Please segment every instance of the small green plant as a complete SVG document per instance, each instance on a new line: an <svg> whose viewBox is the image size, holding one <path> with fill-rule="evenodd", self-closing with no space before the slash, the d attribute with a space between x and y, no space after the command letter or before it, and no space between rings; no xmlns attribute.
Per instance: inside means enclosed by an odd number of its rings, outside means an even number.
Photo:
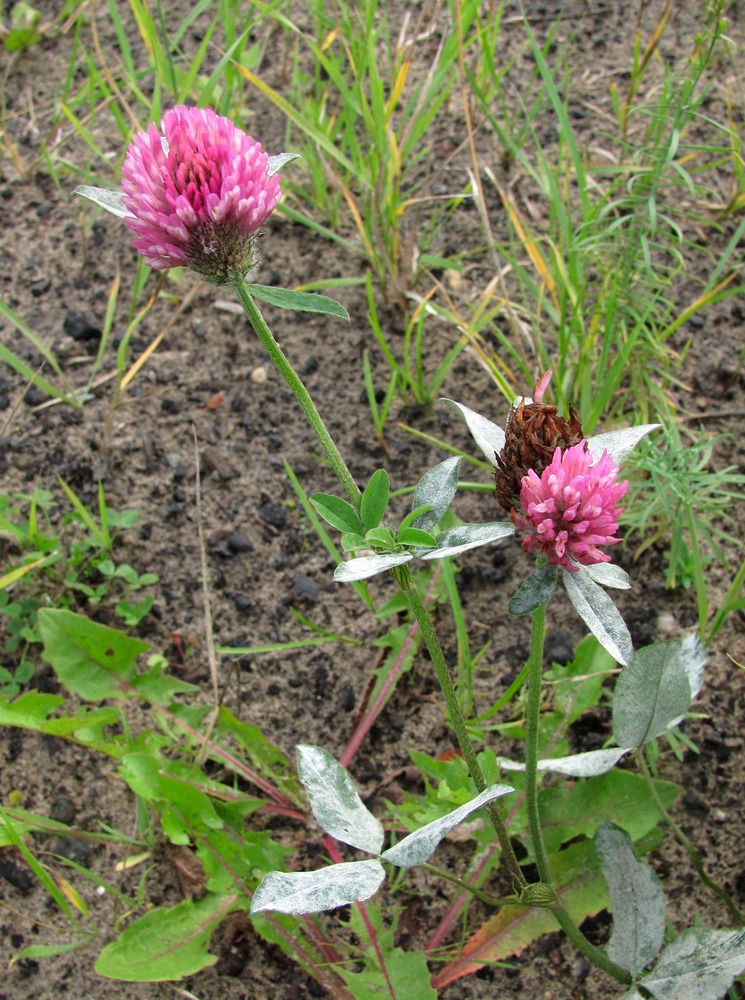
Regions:
<svg viewBox="0 0 745 1000"><path fill-rule="evenodd" d="M0 668L0 687L7 694L15 694L31 680L35 669L32 648L40 642L37 619L40 608L52 606L71 608L108 602L113 604L115 612L129 628L136 628L152 606L154 599L150 594L132 604L132 599L139 591L159 581L155 573L140 574L127 563L116 564L112 558L118 534L135 526L140 518L136 511L117 512L108 506L100 483L98 494L98 520L65 481L59 481L71 509L63 514L61 505L51 492L37 488L28 495L0 495L0 531L15 565L0 578L0 617L6 623Z"/></svg>
<svg viewBox="0 0 745 1000"><path fill-rule="evenodd" d="M705 634L710 612L706 568L713 560L729 569L733 553L741 548L741 541L729 530L734 521L733 506L742 502L745 476L733 467L718 469L714 466L714 452L722 437L703 434L685 442L676 426L670 425L658 439L645 444L632 459L629 504L625 522L630 536L636 543L636 557L661 539L668 540L668 564L665 581L667 587L694 586L697 596L701 635Z"/></svg>

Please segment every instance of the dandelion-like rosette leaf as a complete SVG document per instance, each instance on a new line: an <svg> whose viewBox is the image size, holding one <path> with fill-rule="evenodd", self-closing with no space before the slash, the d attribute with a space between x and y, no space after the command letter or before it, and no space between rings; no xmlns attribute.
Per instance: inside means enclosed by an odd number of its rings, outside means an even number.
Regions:
<svg viewBox="0 0 745 1000"><path fill-rule="evenodd" d="M596 462L583 441L566 449L557 448L551 462L539 476L533 469L521 480L520 511L513 512L513 520L517 528L525 532L522 545L530 552L544 551L550 564L562 566L570 572L576 572L578 564L588 566L610 560L610 556L601 551L600 547L615 544L621 540L616 534L622 509L617 505L629 486L626 481L618 482L618 469L606 451Z"/></svg>
<svg viewBox="0 0 745 1000"><path fill-rule="evenodd" d="M123 203L130 214L123 221L136 235L133 245L152 267L160 270L187 264L212 282L220 284L243 279L258 260L256 249L257 232L280 201L280 182L260 144L213 110L179 106L164 113L161 136L154 124L146 132L136 133L125 157L122 185Z"/></svg>

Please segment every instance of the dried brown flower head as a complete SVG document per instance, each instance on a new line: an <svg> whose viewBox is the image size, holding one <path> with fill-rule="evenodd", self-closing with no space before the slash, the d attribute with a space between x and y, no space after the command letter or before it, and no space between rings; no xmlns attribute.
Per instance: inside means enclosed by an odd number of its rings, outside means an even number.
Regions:
<svg viewBox="0 0 745 1000"><path fill-rule="evenodd" d="M519 509L522 480L532 469L539 478L550 464L558 447L565 449L578 443L584 438L578 413L570 406L568 419L560 416L556 406L541 402L551 376L550 368L539 380L534 390L533 401L529 403L523 398L516 408L511 409L505 433L506 439L504 448L496 457L496 489L497 501L504 510L510 512L514 509Z"/></svg>

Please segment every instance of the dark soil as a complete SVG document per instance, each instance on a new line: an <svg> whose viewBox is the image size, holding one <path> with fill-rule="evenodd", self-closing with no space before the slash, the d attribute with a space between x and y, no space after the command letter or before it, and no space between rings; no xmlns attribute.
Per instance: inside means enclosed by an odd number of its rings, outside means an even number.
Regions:
<svg viewBox="0 0 745 1000"><path fill-rule="evenodd" d="M153 609L136 632L173 661L187 648L180 674L210 693L195 500L195 433L202 476L202 501L215 645L242 646L287 642L307 634L289 611L294 607L317 624L363 642L218 661L225 703L290 755L296 742L317 744L340 756L378 652L370 643L386 628L364 613L352 590L332 583L333 566L298 503L283 465L290 465L306 493L339 491L291 394L276 375L242 316L224 305L232 295L186 275L153 305L130 347L133 359L167 328L165 338L114 410L110 381L80 411L54 404L7 368L0 370L2 492L58 491L59 474L94 511L100 479L110 507L139 511L139 524L118 539L117 559L159 576ZM96 219L70 192L76 181L62 172L56 189L38 154L55 89L70 59L71 36L65 33L13 58L6 81L7 132L23 162L0 161L0 278L4 300L57 353L70 379L84 381L115 275L122 274L118 334L122 335L137 260L124 227L111 215ZM361 352L369 349L380 388L388 374L370 333L363 292L341 291L351 323L264 308L266 318L321 409L358 483L384 465L396 489L411 484L445 455L400 424L474 452L473 443L445 409L426 412L397 402L382 443L373 432L362 385ZM732 661L745 662L742 617L733 616L711 647L705 688L686 732L701 750L679 763L664 744L659 773L683 785L674 816L696 845L711 876L745 905L742 673ZM212 944L220 963L182 984L136 985L104 980L92 971L96 955L113 934L114 904L83 883L80 887L104 936L83 952L17 963L0 980L0 999L198 997L202 1000L300 1000L324 993L282 954L234 921L222 927ZM19 730L0 731L2 802L13 794L23 809L63 819L83 831L134 828L132 797L109 761L68 744ZM528 558L510 544L469 553L459 561L461 595L475 648L491 642L476 678L476 708L482 712L504 691L527 655L529 622L507 617L506 602L529 570ZM718 431L733 434L718 448L717 463L744 466L741 429L745 392L741 368L744 307L731 300L713 307L681 332L694 338L681 375L680 405ZM562 13L556 43L572 38L573 82L589 134L609 102L608 84L630 65L634 38L627 4L531 2L523 5L542 36ZM438 755L454 747L426 656L419 655L350 766L367 795L409 764L410 747ZM559 932L539 941L508 968L486 969L442 991L443 1000L513 995L560 1000L616 996L614 984L586 967ZM630 550L618 554L635 585L622 602L636 645L678 636L697 625L693 592L664 589L665 549L660 543L634 564ZM265 229L261 281L290 288L323 277L364 273L364 263L276 213ZM60 915L13 851L0 852L0 961L33 943L59 942ZM669 834L650 859L663 882L674 927L732 925L725 907L697 878L682 850ZM507 407L474 355L462 353L442 392L501 422ZM403 890L405 947L420 948L447 908L448 895L415 877ZM65 854L110 880L124 852L75 840L67 844L38 842L39 849ZM184 895L166 846L144 892L151 905L172 904ZM251 95L251 130L272 153L284 147L285 126L278 113ZM664 38L663 57L687 51L698 26L696 4L679 11ZM570 650L584 635L581 621L560 601L549 612L554 643ZM448 224L447 246L473 245L477 213L464 208ZM467 521L494 517L489 493L459 495L456 510ZM435 367L452 342L450 331L432 323L426 362ZM37 368L40 358L6 321L1 340ZM84 163L82 143L69 128L60 135L59 156ZM731 575L712 564L710 607L717 608ZM456 645L451 617L441 608L437 622L448 656ZM655 0L643 6L646 39L665 4ZM737 222L705 233L711 246L725 246ZM463 117L455 107L450 130L456 146L465 138ZM609 931L603 914L586 929L602 944ZM492 275L473 271L460 293L466 296ZM742 40L743 10L735 4L729 34ZM486 161L500 157L495 138L480 136ZM35 684L55 689L49 669L40 659ZM112 46L111 27L100 4L101 44ZM466 844L447 845L455 867L468 857ZM278 838L293 837L299 827L273 821ZM401 321L393 310L383 318L394 341ZM371 584L378 600L392 590L382 576ZM280 59L268 60L267 75L278 86ZM504 47L522 31L507 19ZM99 142L120 153L114 129ZM487 915L471 908L473 930ZM466 155L452 166L465 178ZM140 870L123 880L133 892ZM505 225L495 203L493 226ZM78 607L101 620L102 609ZM527 59L514 72L531 74ZM458 949L458 928L448 943Z"/></svg>

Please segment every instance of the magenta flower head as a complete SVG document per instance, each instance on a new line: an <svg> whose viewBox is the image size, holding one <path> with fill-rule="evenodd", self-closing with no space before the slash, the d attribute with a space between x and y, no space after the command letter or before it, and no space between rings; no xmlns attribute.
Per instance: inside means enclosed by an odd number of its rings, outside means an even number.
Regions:
<svg viewBox="0 0 745 1000"><path fill-rule="evenodd" d="M522 480L520 498L520 511L513 511L512 518L516 528L525 532L523 547L529 552L545 552L549 564L559 565L575 573L580 565L590 566L611 560L599 547L615 544L621 540L616 534L623 508L616 506L628 489L628 481L617 482L618 468L606 450L596 463L585 440L577 444L564 450L557 448L551 462L540 475L531 469Z"/></svg>
<svg viewBox="0 0 745 1000"><path fill-rule="evenodd" d="M135 135L124 160L122 188L125 224L137 235L133 243L151 267L159 270L186 265L216 284L241 281L258 261L256 246L258 232L281 198L279 179L261 145L211 109L179 106L164 113L161 136L155 125Z"/></svg>

